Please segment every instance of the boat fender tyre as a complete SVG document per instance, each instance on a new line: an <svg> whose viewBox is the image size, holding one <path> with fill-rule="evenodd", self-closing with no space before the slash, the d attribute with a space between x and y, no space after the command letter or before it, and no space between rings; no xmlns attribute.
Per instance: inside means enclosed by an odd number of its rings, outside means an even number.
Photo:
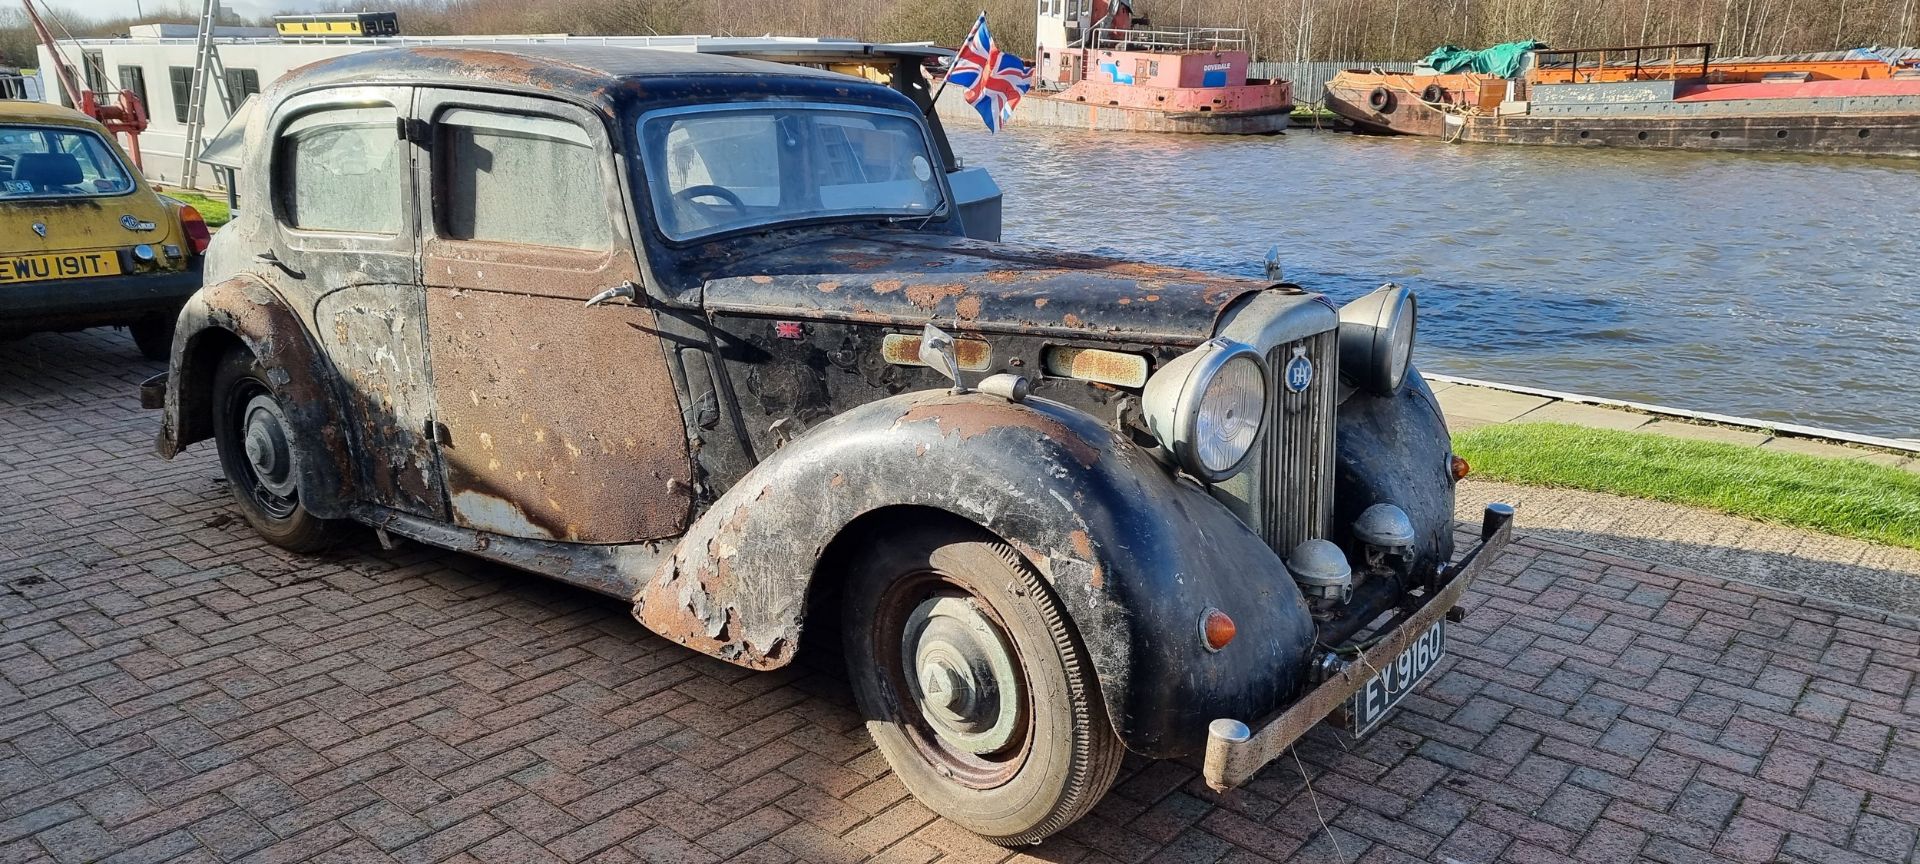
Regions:
<svg viewBox="0 0 1920 864"><path fill-rule="evenodd" d="M1089 659L1050 589L1010 546L971 525L919 525L875 541L849 568L844 586L846 654L852 691L871 736L905 787L936 813L999 845L1034 844L1086 815L1114 782L1124 751L1106 713Z"/></svg>
<svg viewBox="0 0 1920 864"><path fill-rule="evenodd" d="M1423 91L1421 97L1423 101L1430 103L1445 104L1449 102L1449 92L1437 83L1428 85Z"/></svg>
<svg viewBox="0 0 1920 864"><path fill-rule="evenodd" d="M1368 100L1369 106L1379 113L1387 114L1394 111L1397 101L1393 92L1382 86L1374 88L1369 95Z"/></svg>
<svg viewBox="0 0 1920 864"><path fill-rule="evenodd" d="M245 347L235 346L221 360L212 380L213 428L220 464L241 515L269 543L295 552L308 553L324 550L340 537L342 524L314 516L298 500L299 455L290 421L261 364Z"/></svg>
<svg viewBox="0 0 1920 864"><path fill-rule="evenodd" d="M170 359L175 326L174 319L161 316L152 316L130 324L128 329L134 343L147 360L166 361Z"/></svg>

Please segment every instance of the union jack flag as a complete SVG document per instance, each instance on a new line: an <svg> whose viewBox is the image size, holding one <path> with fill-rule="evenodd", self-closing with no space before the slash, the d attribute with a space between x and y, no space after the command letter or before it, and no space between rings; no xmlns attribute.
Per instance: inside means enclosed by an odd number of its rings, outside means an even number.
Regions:
<svg viewBox="0 0 1920 864"><path fill-rule="evenodd" d="M1004 53L996 47L988 29L986 15L982 12L965 42L961 46L947 78L948 82L965 88L964 97L980 114L990 132L997 132L1001 124L1011 119L1014 108L1030 86L1030 72L1016 55Z"/></svg>

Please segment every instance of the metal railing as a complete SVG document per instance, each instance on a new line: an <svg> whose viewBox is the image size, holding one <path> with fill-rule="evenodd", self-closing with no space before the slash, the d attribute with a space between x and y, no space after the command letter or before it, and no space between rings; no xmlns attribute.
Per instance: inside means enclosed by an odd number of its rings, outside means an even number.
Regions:
<svg viewBox="0 0 1920 864"><path fill-rule="evenodd" d="M1563 74L1568 82L1580 82L1583 73L1590 82L1597 77L1604 80L1671 80L1686 76L1705 77L1712 60L1714 43L1698 42L1597 48L1541 49L1535 51L1536 68L1554 79ZM1698 58L1682 57L1682 52L1699 52ZM1647 62L1650 55L1654 62Z"/></svg>
<svg viewBox="0 0 1920 864"><path fill-rule="evenodd" d="M1160 28L1147 30L1133 29L1097 28L1092 31L1092 47L1098 49L1152 51L1172 53L1237 50L1245 50L1248 43L1247 31L1242 28Z"/></svg>

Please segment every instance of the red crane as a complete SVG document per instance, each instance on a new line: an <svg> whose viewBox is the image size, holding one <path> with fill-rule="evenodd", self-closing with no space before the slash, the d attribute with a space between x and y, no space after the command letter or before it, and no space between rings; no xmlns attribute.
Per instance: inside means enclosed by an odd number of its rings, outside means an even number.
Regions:
<svg viewBox="0 0 1920 864"><path fill-rule="evenodd" d="M143 168L138 136L148 126L148 115L144 105L134 93L121 89L111 102L101 102L94 91L84 86L82 80L61 52L55 38L42 19L32 0L21 0L42 45L46 47L52 60L59 86L68 99L83 113L99 121L116 137L125 136L126 147L137 168Z"/></svg>

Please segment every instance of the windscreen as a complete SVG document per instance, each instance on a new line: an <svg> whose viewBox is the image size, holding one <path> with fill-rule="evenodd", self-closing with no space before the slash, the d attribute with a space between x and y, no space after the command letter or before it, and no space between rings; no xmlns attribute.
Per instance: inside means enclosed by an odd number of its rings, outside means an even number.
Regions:
<svg viewBox="0 0 1920 864"><path fill-rule="evenodd" d="M660 113L641 119L641 134L653 207L661 231L672 240L694 239L737 229L822 218L862 217L929 217L943 210L942 189L923 129L916 118L907 115L850 108L786 105L722 108Z"/></svg>
<svg viewBox="0 0 1920 864"><path fill-rule="evenodd" d="M135 188L130 174L111 147L94 132L76 128L0 125L0 191L0 199L55 197L99 197L125 194Z"/></svg>

